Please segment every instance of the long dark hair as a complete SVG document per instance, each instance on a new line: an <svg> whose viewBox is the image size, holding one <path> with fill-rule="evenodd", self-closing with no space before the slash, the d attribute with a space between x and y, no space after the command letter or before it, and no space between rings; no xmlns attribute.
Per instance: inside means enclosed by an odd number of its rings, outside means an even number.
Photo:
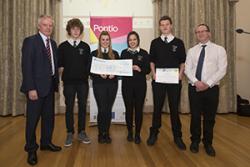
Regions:
<svg viewBox="0 0 250 167"><path fill-rule="evenodd" d="M137 47L140 45L140 39L139 35L136 31L132 31L128 33L127 38L127 43L128 47L130 47L129 44L129 38L131 35L135 35L137 39L138 42Z"/></svg>

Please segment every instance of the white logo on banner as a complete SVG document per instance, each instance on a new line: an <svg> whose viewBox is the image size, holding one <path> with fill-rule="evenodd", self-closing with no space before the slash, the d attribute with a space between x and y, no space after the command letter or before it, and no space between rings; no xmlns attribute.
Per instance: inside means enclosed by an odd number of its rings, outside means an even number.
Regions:
<svg viewBox="0 0 250 167"><path fill-rule="evenodd" d="M100 32L105 31L112 32L116 32L120 29L118 27L113 25L104 26L96 25L95 23L94 27L94 31L98 30Z"/></svg>

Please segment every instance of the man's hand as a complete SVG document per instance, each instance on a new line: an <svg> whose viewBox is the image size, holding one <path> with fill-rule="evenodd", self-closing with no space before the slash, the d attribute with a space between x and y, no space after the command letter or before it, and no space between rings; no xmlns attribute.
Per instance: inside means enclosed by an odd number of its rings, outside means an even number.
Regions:
<svg viewBox="0 0 250 167"><path fill-rule="evenodd" d="M209 87L210 86L205 83L201 81L198 81L194 83L195 87L196 87L196 91L199 92L207 90Z"/></svg>
<svg viewBox="0 0 250 167"><path fill-rule="evenodd" d="M28 92L28 96L30 100L37 100L38 99L38 95L36 90L31 90Z"/></svg>
<svg viewBox="0 0 250 167"><path fill-rule="evenodd" d="M179 80L182 80L184 75L185 74L181 73L179 75Z"/></svg>

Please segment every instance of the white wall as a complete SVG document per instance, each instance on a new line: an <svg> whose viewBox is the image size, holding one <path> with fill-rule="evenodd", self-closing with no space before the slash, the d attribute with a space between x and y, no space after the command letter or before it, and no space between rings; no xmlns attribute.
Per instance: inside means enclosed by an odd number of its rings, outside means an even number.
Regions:
<svg viewBox="0 0 250 167"><path fill-rule="evenodd" d="M150 0L63 0L63 12L65 16L118 16L137 16L135 17L142 16L153 16L153 14L152 1Z"/></svg>
<svg viewBox="0 0 250 167"><path fill-rule="evenodd" d="M250 87L249 89L250 81L250 35L244 34L236 34L236 64L237 84L237 93L241 95L241 96L250 100ZM239 1L236 5L236 27L244 29L246 31L250 32L250 18L249 14L250 0L239 0Z"/></svg>
<svg viewBox="0 0 250 167"><path fill-rule="evenodd" d="M92 16L129 16L133 17L133 29L138 32L141 38L141 47L147 50L149 49L151 40L154 38L153 19L153 7L152 0L63 0L63 24L60 35L60 41L66 40L66 33L65 28L67 21L73 17L76 17L81 19L86 29L84 35L84 41L89 42L89 17Z"/></svg>

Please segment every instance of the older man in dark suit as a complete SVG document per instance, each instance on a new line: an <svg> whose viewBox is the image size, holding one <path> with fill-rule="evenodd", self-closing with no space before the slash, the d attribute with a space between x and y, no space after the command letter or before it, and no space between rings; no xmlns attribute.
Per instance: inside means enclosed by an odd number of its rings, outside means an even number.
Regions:
<svg viewBox="0 0 250 167"><path fill-rule="evenodd" d="M21 91L26 94L27 98L27 108L26 115L27 113L26 126L26 140L25 149L28 153L28 158L27 162L31 165L35 165L37 162L37 156L36 152L38 148L38 144L36 142L36 130L37 124L41 116L41 129L40 150L46 150L55 152L61 150L61 147L52 144L52 135L54 127L54 93L58 88L58 74L57 65L56 48L57 50L56 42L50 38L53 28L53 21L51 16L43 15L38 18L38 28L39 32L35 35L25 38L23 42L22 53L22 70L23 80L21 88Z"/></svg>

